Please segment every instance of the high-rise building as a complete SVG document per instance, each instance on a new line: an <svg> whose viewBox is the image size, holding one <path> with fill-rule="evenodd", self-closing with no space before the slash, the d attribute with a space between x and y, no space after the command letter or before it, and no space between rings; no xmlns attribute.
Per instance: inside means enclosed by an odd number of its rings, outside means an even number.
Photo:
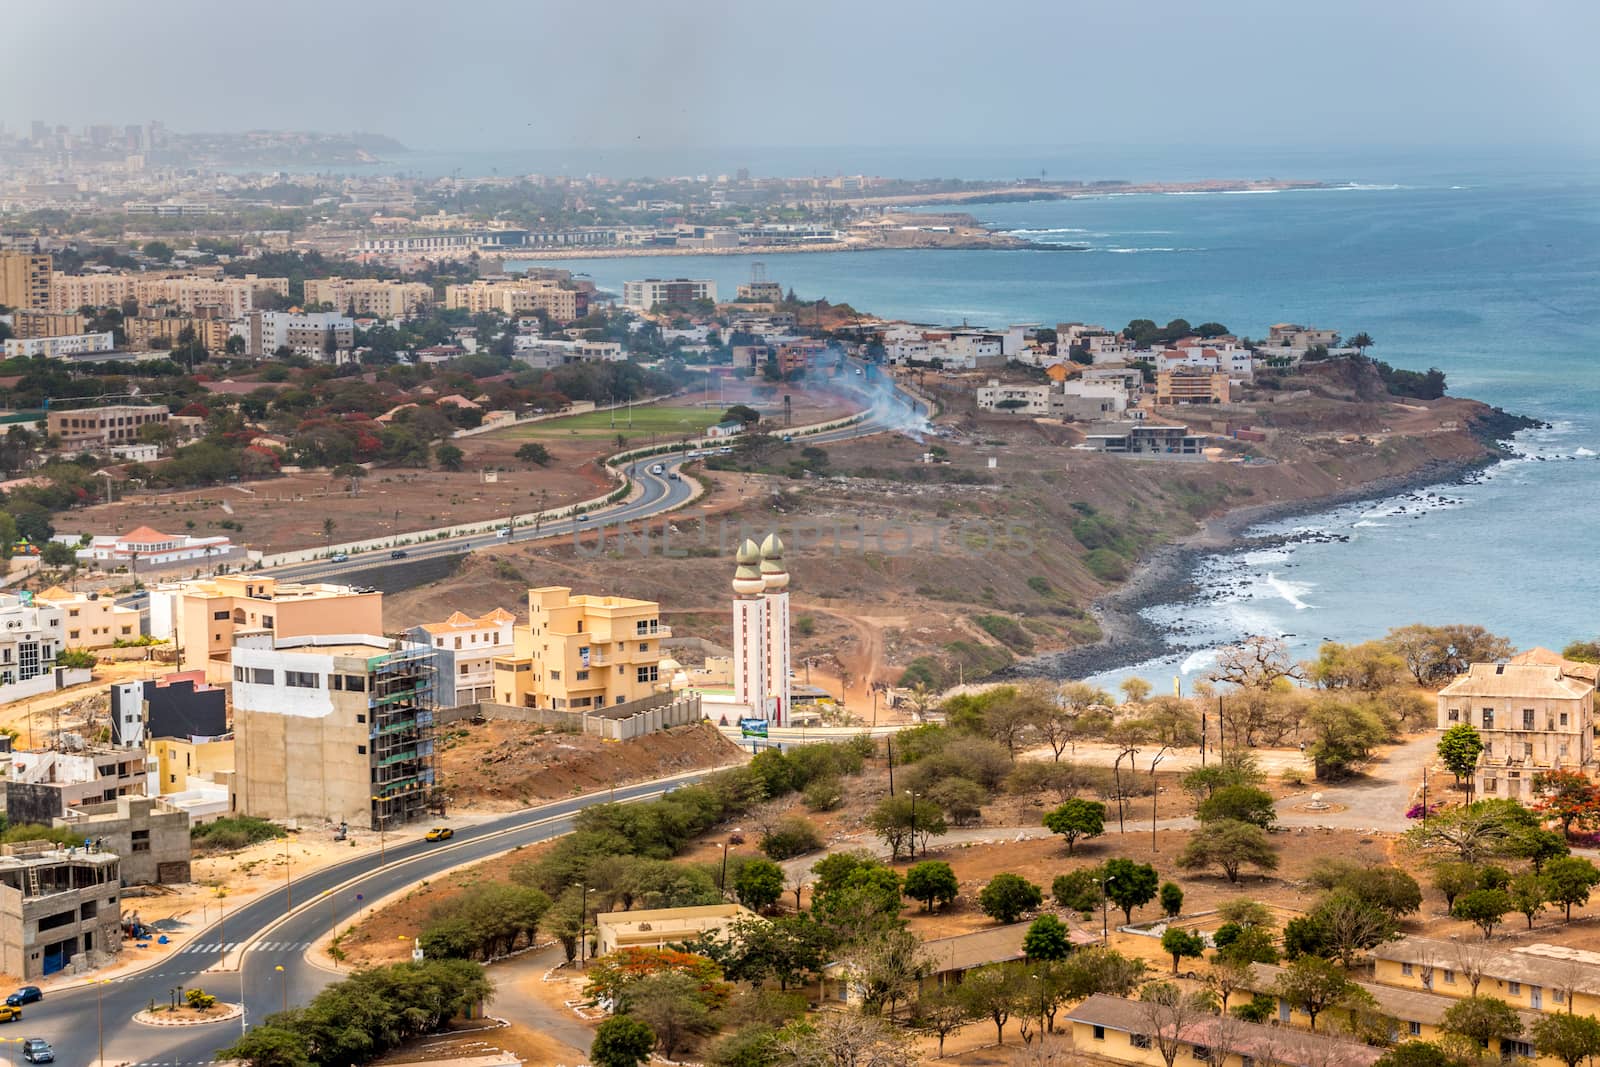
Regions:
<svg viewBox="0 0 1600 1067"><path fill-rule="evenodd" d="M733 580L733 667L734 701L748 709L751 715L781 725L790 711L792 652L788 587L789 577L783 559L784 545L776 534L769 534L759 547L747 538L736 554L737 571Z"/></svg>
<svg viewBox="0 0 1600 1067"><path fill-rule="evenodd" d="M626 307L637 310L647 311L656 306L681 306L703 301L717 301L717 287L714 280L678 279L648 279L624 282L623 302Z"/></svg>
<svg viewBox="0 0 1600 1067"><path fill-rule="evenodd" d="M0 304L13 309L47 309L50 305L52 266L52 257L46 253L14 252L0 252Z"/></svg>

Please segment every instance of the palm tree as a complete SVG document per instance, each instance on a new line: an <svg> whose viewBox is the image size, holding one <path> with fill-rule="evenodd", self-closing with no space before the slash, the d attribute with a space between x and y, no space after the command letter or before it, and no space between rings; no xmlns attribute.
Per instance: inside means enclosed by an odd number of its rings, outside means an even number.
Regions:
<svg viewBox="0 0 1600 1067"><path fill-rule="evenodd" d="M1364 356L1366 348L1371 346L1374 343L1369 334L1363 331L1358 333L1349 340L1348 344L1352 347L1356 348L1360 354Z"/></svg>
<svg viewBox="0 0 1600 1067"><path fill-rule="evenodd" d="M325 544L331 544L331 539L336 525L335 520L331 517L325 517L322 524L322 528L325 539Z"/></svg>

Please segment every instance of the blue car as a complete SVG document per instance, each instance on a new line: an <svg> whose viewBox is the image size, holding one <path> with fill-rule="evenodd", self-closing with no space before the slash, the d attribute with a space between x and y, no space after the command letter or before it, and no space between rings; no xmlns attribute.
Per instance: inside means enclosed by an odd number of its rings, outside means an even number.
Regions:
<svg viewBox="0 0 1600 1067"><path fill-rule="evenodd" d="M5 1003L14 1007L42 1000L42 992L37 986L24 986L6 998Z"/></svg>

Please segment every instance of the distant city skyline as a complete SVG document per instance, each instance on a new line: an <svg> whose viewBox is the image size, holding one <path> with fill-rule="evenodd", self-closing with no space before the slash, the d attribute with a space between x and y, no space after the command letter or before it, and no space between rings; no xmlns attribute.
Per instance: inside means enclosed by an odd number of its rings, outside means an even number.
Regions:
<svg viewBox="0 0 1600 1067"><path fill-rule="evenodd" d="M634 1L582 6L491 0L456 9L361 0L336 4L292 0L239 17L198 0L152 0L135 8L67 0L15 9L2 22L18 44L0 75L0 117L14 133L36 119L72 126L160 122L188 132L267 128L387 134L418 150L463 152L624 152L745 145L893 149L975 145L1337 148L1544 145L1590 153L1600 142L1600 75L1586 53L1600 26L1600 9L1576 0L1525 3L1361 0L1316 9L1261 0L1229 0L1202 7L1170 0L1074 3L1022 0L975 9L928 3L815 4L801 12L707 0L683 15Z"/></svg>

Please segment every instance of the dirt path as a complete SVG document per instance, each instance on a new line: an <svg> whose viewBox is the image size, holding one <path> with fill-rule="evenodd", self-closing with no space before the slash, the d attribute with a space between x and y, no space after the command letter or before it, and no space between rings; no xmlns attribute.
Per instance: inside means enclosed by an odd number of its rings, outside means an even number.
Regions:
<svg viewBox="0 0 1600 1067"><path fill-rule="evenodd" d="M497 995L491 1006L491 1013L507 1020L515 1031L539 1035L557 1048L549 1050L569 1063L586 1062L595 1031L564 1004L564 1000L578 992L578 984L567 981L546 981L544 976L564 959L560 947L553 946L488 966L488 972L497 989ZM562 1062L553 1058L544 1062Z"/></svg>

